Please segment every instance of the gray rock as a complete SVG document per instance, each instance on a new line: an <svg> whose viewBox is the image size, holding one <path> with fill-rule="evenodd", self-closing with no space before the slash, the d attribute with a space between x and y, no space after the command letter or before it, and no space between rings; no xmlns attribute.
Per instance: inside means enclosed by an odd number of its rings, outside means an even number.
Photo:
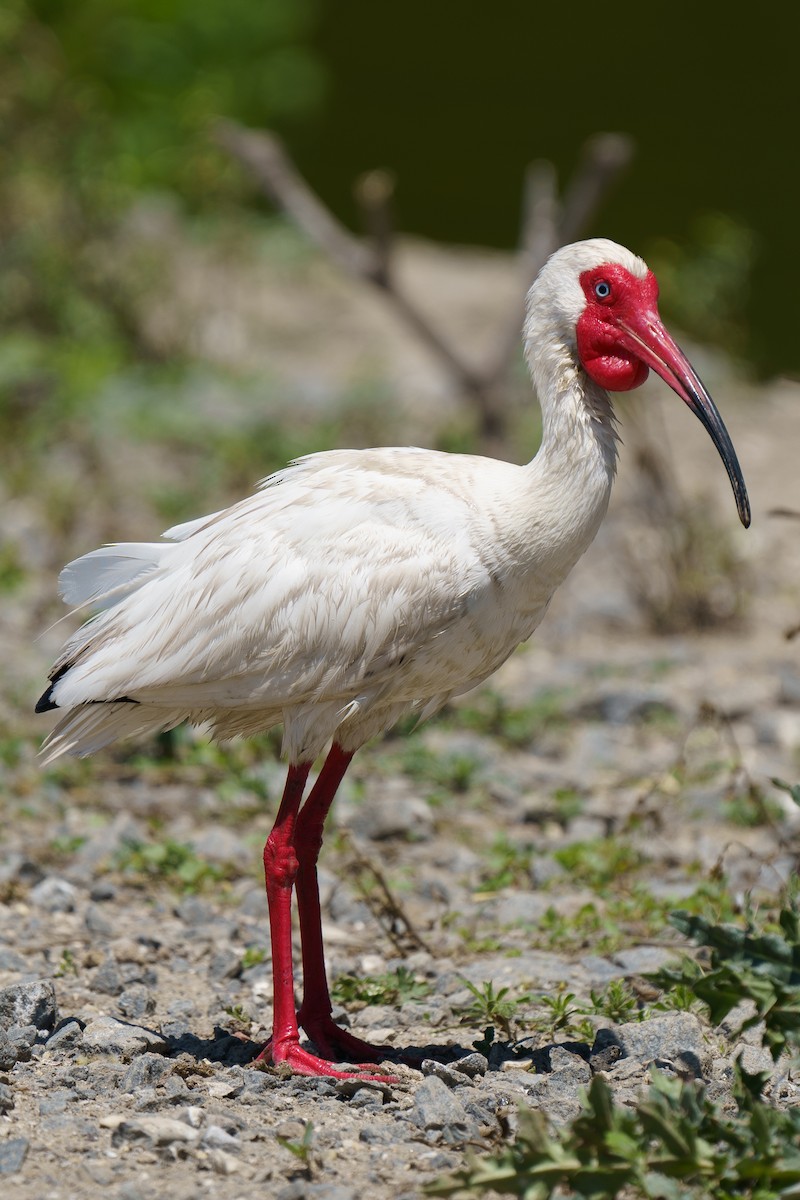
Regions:
<svg viewBox="0 0 800 1200"><path fill-rule="evenodd" d="M0 1083L0 1115L7 1113L14 1108L14 1100L12 1088L8 1083Z"/></svg>
<svg viewBox="0 0 800 1200"><path fill-rule="evenodd" d="M598 1029L593 1050L597 1053L613 1042L622 1047L625 1055L644 1063L661 1060L677 1064L690 1071L698 1078L701 1074L701 1062L706 1050L706 1043L703 1027L697 1017L690 1013L676 1012L641 1022L629 1022L612 1029Z"/></svg>
<svg viewBox="0 0 800 1200"><path fill-rule="evenodd" d="M77 889L66 880L52 876L48 876L30 890L30 899L32 903L50 913L74 911L77 895Z"/></svg>
<svg viewBox="0 0 800 1200"><path fill-rule="evenodd" d="M357 1200L358 1192L350 1187L341 1184L327 1183L310 1184L302 1179L293 1181L276 1194L276 1200Z"/></svg>
<svg viewBox="0 0 800 1200"><path fill-rule="evenodd" d="M12 1036L11 1031L0 1030L0 1070L11 1070L17 1063L31 1061L31 1045L27 1040Z"/></svg>
<svg viewBox="0 0 800 1200"><path fill-rule="evenodd" d="M162 1056L154 1053L144 1053L137 1057L127 1069L120 1083L120 1091L127 1093L137 1092L140 1088L157 1086L173 1069L173 1064Z"/></svg>
<svg viewBox="0 0 800 1200"><path fill-rule="evenodd" d="M92 987L94 991L113 996L121 994L124 989L123 979L119 966L113 957L107 957L96 970L92 978Z"/></svg>
<svg viewBox="0 0 800 1200"><path fill-rule="evenodd" d="M615 962L626 972L630 974L640 974L657 971L669 963L674 963L676 958L676 952L668 947L648 946L640 946L617 952L613 957Z"/></svg>
<svg viewBox="0 0 800 1200"><path fill-rule="evenodd" d="M393 787L393 780L382 780L382 785L389 791L401 791L397 795L384 794L359 808L351 820L352 829L362 837L375 841L382 841L397 837L411 838L415 841L425 840L431 837L433 818L431 810L427 803L418 797L405 793L406 781L400 780L397 787Z"/></svg>
<svg viewBox="0 0 800 1200"><path fill-rule="evenodd" d="M17 972L21 973L26 971L29 965L23 957L15 951L6 947L0 947L0 971Z"/></svg>
<svg viewBox="0 0 800 1200"><path fill-rule="evenodd" d="M513 891L495 900L486 908L491 912L492 919L502 926L510 926L516 924L535 924L540 921L552 904L552 898L547 894L534 892Z"/></svg>
<svg viewBox="0 0 800 1200"><path fill-rule="evenodd" d="M143 1143L156 1147L162 1147L177 1143L193 1143L199 1140L200 1132L177 1118L151 1115L142 1115L122 1122L114 1131L111 1138L112 1146L117 1147L125 1143Z"/></svg>
<svg viewBox="0 0 800 1200"><path fill-rule="evenodd" d="M114 924L109 915L105 912L96 904L92 903L87 908L84 919L84 924L89 932L102 937L109 937L113 935L114 931Z"/></svg>
<svg viewBox="0 0 800 1200"><path fill-rule="evenodd" d="M239 1139L226 1131L221 1126L214 1124L210 1124L203 1133L202 1138L202 1147L212 1149L220 1149L228 1151L237 1150L241 1148L241 1143Z"/></svg>
<svg viewBox="0 0 800 1200"><path fill-rule="evenodd" d="M466 1085L473 1086L473 1080L461 1072L456 1065L450 1066L430 1059L422 1061L420 1069L424 1076L434 1076L440 1079L449 1088Z"/></svg>
<svg viewBox="0 0 800 1200"><path fill-rule="evenodd" d="M83 1037L83 1024L75 1019L66 1019L47 1040L45 1048L49 1051L72 1051L81 1045Z"/></svg>
<svg viewBox="0 0 800 1200"><path fill-rule="evenodd" d="M134 983L123 991L118 1000L118 1007L124 1016L132 1018L141 1018L155 1011L156 1004L155 999L150 991L144 984Z"/></svg>
<svg viewBox="0 0 800 1200"><path fill-rule="evenodd" d="M114 884L107 880L101 879L94 883L89 893L91 902L104 902L114 900L117 895L117 889Z"/></svg>
<svg viewBox="0 0 800 1200"><path fill-rule="evenodd" d="M39 1101L39 1115L46 1116L64 1112L69 1104L78 1099L78 1092L69 1088L56 1088Z"/></svg>
<svg viewBox="0 0 800 1200"><path fill-rule="evenodd" d="M83 1041L86 1049L127 1059L149 1051L161 1051L167 1049L167 1044L160 1035L151 1030L123 1022L107 1016L92 1019L86 1026L83 1033Z"/></svg>
<svg viewBox="0 0 800 1200"><path fill-rule="evenodd" d="M0 990L0 1029L7 1030L13 1025L23 1026L32 1025L37 1029L53 1029L57 1022L57 1009L54 983L49 980L39 980L34 982L17 984Z"/></svg>
<svg viewBox="0 0 800 1200"><path fill-rule="evenodd" d="M240 952L236 952L230 947L225 946L218 949L213 956L209 968L209 973L212 978L218 981L226 981L234 979L241 974L242 966L242 956Z"/></svg>
<svg viewBox="0 0 800 1200"><path fill-rule="evenodd" d="M477 1052L473 1052L458 1060L453 1064L456 1069L463 1074L471 1078L485 1075L488 1070L488 1061L485 1056Z"/></svg>
<svg viewBox="0 0 800 1200"><path fill-rule="evenodd" d="M19 1171L22 1167L29 1148L29 1143L27 1139L22 1137L8 1139L0 1143L0 1175L10 1175Z"/></svg>
<svg viewBox="0 0 800 1200"><path fill-rule="evenodd" d="M550 1059L551 1071L550 1080L551 1088L557 1079L560 1084L573 1089L589 1084L591 1080L591 1069L589 1063L580 1055L573 1053L561 1046L553 1046L550 1051Z"/></svg>
<svg viewBox="0 0 800 1200"><path fill-rule="evenodd" d="M477 1124L467 1113L462 1103L439 1077L434 1075L426 1078L418 1087L415 1095L411 1118L414 1123L427 1132L439 1133L446 1142L459 1142L477 1134Z"/></svg>

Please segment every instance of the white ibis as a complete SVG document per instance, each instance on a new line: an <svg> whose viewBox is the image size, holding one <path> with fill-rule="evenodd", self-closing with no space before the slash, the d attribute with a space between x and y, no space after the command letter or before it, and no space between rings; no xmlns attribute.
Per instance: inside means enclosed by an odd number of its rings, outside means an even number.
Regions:
<svg viewBox="0 0 800 1200"><path fill-rule="evenodd" d="M642 260L610 240L594 239L562 248L549 259L530 289L524 347L544 417L540 452L526 465L411 448L330 451L305 457L265 480L256 493L231 508L168 530L165 542L116 544L93 551L65 567L59 585L65 602L99 610L65 645L35 711L59 710L63 715L45 743L47 762L64 753L86 755L120 737L169 729L180 722L207 723L221 739L283 725L288 774L278 814L264 850L274 981L273 1029L263 1057L307 1074L348 1077L330 1064L343 1058L376 1063L383 1052L339 1028L332 1019L324 962L316 867L325 818L355 750L412 710L424 718L486 678L537 628L555 590L592 541L607 508L617 460L615 420L608 392L633 390L654 369L706 426L728 471L742 524L751 520L746 488L731 440L710 395L659 319L656 280ZM292 890L297 892L304 978L303 1003L295 1010L291 925ZM312 764L330 743L326 760L303 805ZM302 1027L319 1053L299 1044Z"/></svg>

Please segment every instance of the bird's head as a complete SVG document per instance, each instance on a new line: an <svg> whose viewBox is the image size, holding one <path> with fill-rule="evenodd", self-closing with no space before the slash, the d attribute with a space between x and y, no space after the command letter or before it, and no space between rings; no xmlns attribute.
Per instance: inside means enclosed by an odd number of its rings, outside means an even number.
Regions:
<svg viewBox="0 0 800 1200"><path fill-rule="evenodd" d="M563 247L549 258L530 291L527 336L535 336L536 316L545 320L551 330L559 330L578 365L590 379L607 391L629 391L643 384L652 368L691 409L707 429L723 461L732 485L739 515L745 528L750 522L750 506L738 458L718 410L689 361L664 326L658 311L658 283L644 262L622 246L605 239L594 239Z"/></svg>

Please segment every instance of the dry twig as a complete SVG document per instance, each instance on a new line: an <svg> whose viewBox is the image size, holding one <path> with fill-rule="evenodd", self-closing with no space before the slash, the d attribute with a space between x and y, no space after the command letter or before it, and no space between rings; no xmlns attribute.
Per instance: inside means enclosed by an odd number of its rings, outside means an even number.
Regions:
<svg viewBox="0 0 800 1200"><path fill-rule="evenodd" d="M485 448L498 449L507 426L504 386L518 343L525 296L536 273L553 250L578 236L609 189L630 160L633 150L631 140L619 134L599 134L586 143L581 163L562 204L558 205L555 171L550 163L534 162L526 174L519 255L520 293L497 351L484 371L476 371L449 343L399 284L392 270L393 227L390 208L394 182L388 172L370 172L356 183L356 195L369 234L367 243L352 235L332 214L299 173L278 138L270 132L251 130L229 121L219 123L215 134L219 144L248 170L264 194L345 272L378 288L399 319L423 342L447 371L455 386L473 405Z"/></svg>

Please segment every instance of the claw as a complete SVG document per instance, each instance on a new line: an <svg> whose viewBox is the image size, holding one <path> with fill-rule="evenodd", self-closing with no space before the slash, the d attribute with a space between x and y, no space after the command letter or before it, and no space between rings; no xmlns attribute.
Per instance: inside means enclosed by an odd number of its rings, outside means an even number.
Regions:
<svg viewBox="0 0 800 1200"><path fill-rule="evenodd" d="M285 1063L296 1073L310 1076L391 1084L400 1082L398 1078L386 1073L368 1073L374 1069L374 1064L358 1064L354 1071L339 1071L328 1061L313 1054L299 1045L299 1041L288 1039L277 1044L271 1038L254 1061L264 1061L274 1066Z"/></svg>

